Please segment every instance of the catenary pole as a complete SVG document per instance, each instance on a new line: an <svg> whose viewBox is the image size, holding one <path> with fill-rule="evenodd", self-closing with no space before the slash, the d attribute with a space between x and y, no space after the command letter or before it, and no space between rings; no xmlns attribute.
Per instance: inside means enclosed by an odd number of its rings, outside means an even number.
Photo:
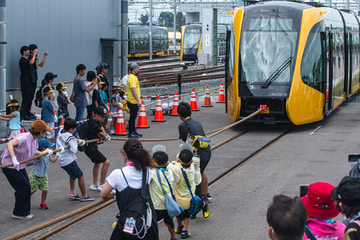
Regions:
<svg viewBox="0 0 360 240"><path fill-rule="evenodd" d="M0 0L0 92L1 90L0 99L0 114L5 114L6 112L6 44L7 46L6 37L6 0ZM7 137L7 126L5 121L0 121L0 137Z"/></svg>

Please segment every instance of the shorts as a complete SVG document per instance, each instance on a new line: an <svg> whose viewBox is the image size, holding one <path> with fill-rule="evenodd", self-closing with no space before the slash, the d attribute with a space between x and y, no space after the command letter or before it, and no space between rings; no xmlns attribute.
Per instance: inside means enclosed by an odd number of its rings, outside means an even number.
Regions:
<svg viewBox="0 0 360 240"><path fill-rule="evenodd" d="M56 123L52 122L50 123L46 123L46 125L47 125L51 128L53 129L50 131L46 131L44 138L45 137L49 139L51 139L55 138L55 132L53 128L54 128L55 124Z"/></svg>
<svg viewBox="0 0 360 240"><path fill-rule="evenodd" d="M93 163L97 164L105 162L107 160L105 156L98 150L92 151L87 151L86 149L85 153L90 159Z"/></svg>
<svg viewBox="0 0 360 240"><path fill-rule="evenodd" d="M21 132L20 130L12 130L10 133L9 138L14 138L18 136Z"/></svg>
<svg viewBox="0 0 360 240"><path fill-rule="evenodd" d="M174 228L174 225L173 218L170 217L167 211L168 210L154 210L156 211L157 221L159 221L163 219L164 219L165 224L169 224L171 228Z"/></svg>
<svg viewBox="0 0 360 240"><path fill-rule="evenodd" d="M47 175L42 177L36 176L32 171L29 176L29 180L31 188L31 192L36 192L37 190L38 189L42 191L48 191L48 177Z"/></svg>
<svg viewBox="0 0 360 240"><path fill-rule="evenodd" d="M182 221L187 218L190 218L192 216L188 214L188 210L183 210L185 211L178 216L177 217Z"/></svg>
<svg viewBox="0 0 360 240"><path fill-rule="evenodd" d="M76 180L76 178L79 178L83 176L83 173L79 167L76 161L73 161L73 162L67 165L62 167L68 174L71 178L72 180Z"/></svg>

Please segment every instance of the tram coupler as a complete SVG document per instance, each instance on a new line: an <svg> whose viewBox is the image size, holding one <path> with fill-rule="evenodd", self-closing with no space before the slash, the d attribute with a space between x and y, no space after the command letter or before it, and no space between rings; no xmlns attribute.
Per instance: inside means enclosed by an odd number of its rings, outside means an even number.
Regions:
<svg viewBox="0 0 360 240"><path fill-rule="evenodd" d="M269 113L269 108L268 110L267 105L260 105L259 110L261 110L260 114Z"/></svg>

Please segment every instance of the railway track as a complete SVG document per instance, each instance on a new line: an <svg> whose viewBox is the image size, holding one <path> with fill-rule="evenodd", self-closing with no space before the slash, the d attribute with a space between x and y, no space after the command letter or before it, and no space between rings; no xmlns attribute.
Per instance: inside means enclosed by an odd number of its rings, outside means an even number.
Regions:
<svg viewBox="0 0 360 240"><path fill-rule="evenodd" d="M173 84L178 83L179 77L181 78L181 82L185 83L190 82L196 82L204 80L225 78L225 66L217 66L212 68L202 69L194 69L183 71L178 71L158 73L142 73L139 77L139 81L142 87L146 88L147 87L151 87L159 85L169 85Z"/></svg>
<svg viewBox="0 0 360 240"><path fill-rule="evenodd" d="M258 124L242 124L234 127L224 134L226 136L218 137L213 137L212 145L213 155L212 160L207 169L208 176L216 176L211 179L209 177L209 188L213 187L238 169L245 163L251 160L254 156L263 151L269 146L283 137L292 129L292 125L275 125L278 127L275 130L266 125ZM67 222L60 223L55 227L44 229L36 233L30 234L37 239L45 239L40 237L45 234L50 237L47 239L62 239L70 234L75 238L82 239L84 233L76 229L88 229L86 231L94 237L90 239L103 239L104 236L110 236L111 228L107 218L105 226L101 227L103 225L98 220L100 216L114 215L113 209L116 208L115 204L111 204L115 206L102 209L100 213L89 214L85 212L74 217L74 219L81 219L87 216L86 221L76 222L72 220L67 221L75 223L52 236L49 233L54 230L68 225ZM229 154L229 149L234 150L233 145L236 145L238 148L236 152L236 158L224 159L223 151ZM167 228L159 227L160 238L162 239L168 236ZM93 228L89 229L89 223L92 224L100 224L95 232ZM202 230L195 227L193 227L192 232L200 231ZM252 142L256 143L249 146L244 142ZM223 146L222 150L218 150L219 146ZM245 153L240 156L238 152ZM255 135L258 139L254 139ZM29 235L25 238L28 239Z"/></svg>

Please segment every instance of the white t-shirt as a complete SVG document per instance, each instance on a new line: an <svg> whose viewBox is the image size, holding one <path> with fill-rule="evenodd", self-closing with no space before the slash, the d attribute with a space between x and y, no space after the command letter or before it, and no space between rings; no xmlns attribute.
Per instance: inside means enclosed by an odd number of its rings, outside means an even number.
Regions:
<svg viewBox="0 0 360 240"><path fill-rule="evenodd" d="M116 189L120 192L122 191L129 186L130 187L134 189L141 189L142 185L142 171L140 170L136 170L137 169L133 166L126 166L122 169L128 183L128 186L120 169L116 169L112 171L110 175L106 178L107 182L115 189ZM147 170L147 183L150 184L151 178L151 170L149 167Z"/></svg>

